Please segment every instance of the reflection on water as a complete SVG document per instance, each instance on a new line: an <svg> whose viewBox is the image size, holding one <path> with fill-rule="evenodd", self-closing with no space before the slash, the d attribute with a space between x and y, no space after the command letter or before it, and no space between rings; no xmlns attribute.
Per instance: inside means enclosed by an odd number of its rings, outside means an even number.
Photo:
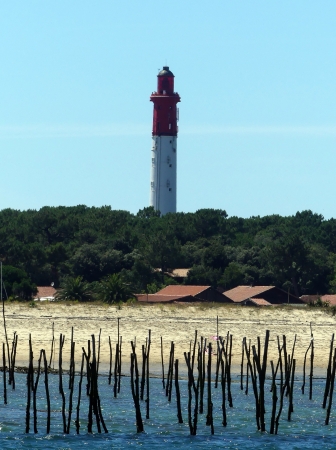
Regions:
<svg viewBox="0 0 336 450"><path fill-rule="evenodd" d="M191 449L199 448L260 449L264 448L271 449L335 449L336 409L332 411L329 427L324 425L326 411L321 408L324 386L324 380L314 380L313 401L308 401L308 395L302 396L300 380L296 382L294 396L294 411L291 422L286 421L288 405L286 399L277 437L266 433L262 435L256 431L255 418L255 405L252 390L247 397L241 390L238 382L233 382L232 388L234 408L227 408L228 427L222 427L221 389L212 389L215 436L210 436L210 427L205 426L206 414L199 415L197 436L190 437L187 419L187 385L185 380L180 382L184 424L178 424L175 395L169 405L162 387L162 382L158 379L150 379L150 420L145 420L145 402L142 405L145 433L140 435L136 434L134 407L130 387L130 379L126 377L122 378L121 394L117 399L113 399L113 386L108 386L107 377L100 376L100 395L104 419L110 433L87 435L87 422L88 402L83 381L83 389L80 412L80 435L76 436L75 423L78 389L78 378L75 387L71 430L69 435L63 435L61 408L61 398L58 392L58 376L49 376L51 404L51 434L46 436L46 406L43 381L40 381L38 392L38 434L33 435L33 415L31 410L30 434L25 435L26 401L26 375L16 374L16 391L8 390L8 405L0 405L0 448L7 449L29 448L36 449L101 449L142 447L146 449ZM266 423L268 429L271 406L270 383L266 388L267 397L266 410ZM67 377L64 375L64 386L67 387Z"/></svg>

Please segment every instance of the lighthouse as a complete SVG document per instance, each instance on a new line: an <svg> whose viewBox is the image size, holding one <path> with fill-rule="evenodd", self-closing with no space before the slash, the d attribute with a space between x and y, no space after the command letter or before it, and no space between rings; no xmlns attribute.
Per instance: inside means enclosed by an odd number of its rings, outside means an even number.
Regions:
<svg viewBox="0 0 336 450"><path fill-rule="evenodd" d="M150 100L154 103L153 114L152 141L151 158L151 176L150 199L150 206L152 206L163 215L176 212L176 185L177 163L177 135L178 129L177 125L178 117L178 112L177 103L180 102L180 96L174 90L174 76L168 66L164 66L157 76L157 91L152 93Z"/></svg>

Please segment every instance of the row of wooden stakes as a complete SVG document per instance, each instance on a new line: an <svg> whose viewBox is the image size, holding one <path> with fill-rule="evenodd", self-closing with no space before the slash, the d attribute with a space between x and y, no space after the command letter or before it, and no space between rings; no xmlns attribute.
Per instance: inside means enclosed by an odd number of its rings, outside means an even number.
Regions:
<svg viewBox="0 0 336 450"><path fill-rule="evenodd" d="M187 369L188 391L188 424L191 435L196 435L199 415L206 411L206 424L214 435L212 388L221 387L222 426L227 426L227 407L232 408L233 404L231 385L232 378L231 371L233 336L228 332L225 338L218 334L218 317L217 320L217 333L214 344L201 336L199 340L197 330L188 352L183 353ZM288 398L287 420L290 421L294 411L293 396L296 365L295 354L296 334L291 351L287 349L286 336L277 337L278 359L270 361L272 406L269 430L270 434L277 434L280 420L284 407L284 397ZM270 333L267 329L262 351L260 336L255 345L251 345L251 340L243 339L242 344L240 380L240 388L248 395L250 382L255 399L255 416L257 429L266 432L265 413L265 386ZM80 410L83 378L86 377L86 393L89 403L87 431L92 434L94 422L98 433L108 432L102 413L98 384L101 343L101 329L97 343L94 335L88 340L86 350L83 346L79 377L75 424L77 435L80 429ZM46 434L50 433L51 411L48 378L55 355L54 325L49 363L44 348L40 351L37 365L34 369L31 335L29 338L29 360L27 375L26 433L30 433L32 412L34 433L38 433L37 422L37 391L41 374L44 373L45 394L47 405L47 421ZM150 383L149 360L151 344L151 330L141 348L141 377L139 371L139 364L135 339L131 341L130 368L130 380L132 397L134 402L136 427L137 432L145 431L141 411L141 402L145 400L147 420L150 416ZM69 435L73 414L73 397L75 385L75 349L74 332L72 328L70 347L69 382L68 407L63 382L63 351L65 336L60 333L58 363L59 391L62 401L62 414L63 432ZM183 423L179 377L179 360L175 358L175 344L171 341L167 374L165 374L163 342L161 336L161 350L162 384L169 403L172 399L174 381L178 423ZM116 399L121 390L122 340L120 333L120 322L118 318L117 342L115 347L113 371L113 350L111 338L109 338L110 359L109 363L108 384L111 385L114 376L113 394ZM7 383L15 390L15 364L18 336L14 333L11 350L7 339L3 346L3 377L4 403L7 404ZM334 348L334 336L332 334L322 407L327 409L325 423L329 423L332 404L336 366L336 348ZM309 388L309 399L312 399L314 360L314 337L311 329L311 339L304 358L302 384L301 390L304 395L306 382L306 361L310 351ZM214 365L215 373L211 374Z"/></svg>

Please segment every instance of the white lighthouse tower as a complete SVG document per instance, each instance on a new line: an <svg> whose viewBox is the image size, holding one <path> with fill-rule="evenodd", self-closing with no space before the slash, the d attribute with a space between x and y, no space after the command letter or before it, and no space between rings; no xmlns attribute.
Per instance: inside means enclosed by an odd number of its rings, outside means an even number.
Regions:
<svg viewBox="0 0 336 450"><path fill-rule="evenodd" d="M154 104L153 117L151 161L151 175L150 206L153 206L155 210L160 211L162 215L176 212L176 184L177 162L177 135L178 129L177 125L178 115L177 103L181 101L178 94L174 92L174 76L167 65L158 73L157 92L152 93L150 99Z"/></svg>

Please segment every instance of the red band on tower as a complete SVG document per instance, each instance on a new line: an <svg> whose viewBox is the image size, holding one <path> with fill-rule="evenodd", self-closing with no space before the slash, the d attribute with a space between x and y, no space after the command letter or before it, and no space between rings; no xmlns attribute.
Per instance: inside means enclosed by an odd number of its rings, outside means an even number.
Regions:
<svg viewBox="0 0 336 450"><path fill-rule="evenodd" d="M177 103L180 102L180 96L174 92L174 74L170 71L168 66L164 66L158 75L157 92L152 93L150 99L154 104L153 123L152 136L177 136L178 129L177 124Z"/></svg>

